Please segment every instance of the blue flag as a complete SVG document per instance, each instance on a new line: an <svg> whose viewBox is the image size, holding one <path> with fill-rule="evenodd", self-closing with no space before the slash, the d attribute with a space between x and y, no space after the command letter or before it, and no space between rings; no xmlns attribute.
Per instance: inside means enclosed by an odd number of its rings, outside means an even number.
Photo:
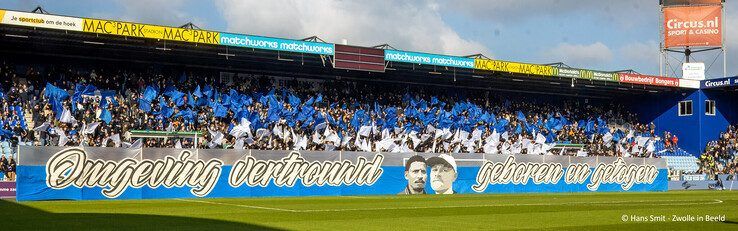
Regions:
<svg viewBox="0 0 738 231"><path fill-rule="evenodd" d="M195 105L195 101L192 93L190 93L187 98L187 102L189 107L193 108L197 105Z"/></svg>
<svg viewBox="0 0 738 231"><path fill-rule="evenodd" d="M110 124L111 120L112 120L112 116L110 112L106 109L103 109L100 115L100 119L106 123L106 124Z"/></svg>
<svg viewBox="0 0 738 231"><path fill-rule="evenodd" d="M295 107L299 106L301 102L300 98L296 96L293 94L289 94L288 100L289 104Z"/></svg>
<svg viewBox="0 0 738 231"><path fill-rule="evenodd" d="M143 110L145 112L151 112L151 102L144 99L139 99L138 104L139 102L139 109Z"/></svg>
<svg viewBox="0 0 738 231"><path fill-rule="evenodd" d="M201 91L200 85L197 85L193 93L192 93L193 95L199 97L197 98L202 98L203 96L203 95Z"/></svg>
<svg viewBox="0 0 738 231"><path fill-rule="evenodd" d="M215 117L222 118L226 116L227 114L227 108L222 105L223 104L217 103L213 103L212 107L213 111Z"/></svg>
<svg viewBox="0 0 738 231"><path fill-rule="evenodd" d="M158 95L157 91L154 87L150 86L147 86L145 90L143 95L143 99L144 99L150 102L151 101L156 98L157 94Z"/></svg>
<svg viewBox="0 0 738 231"><path fill-rule="evenodd" d="M48 98L52 98L60 101L63 100L67 99L69 96L68 92L49 83L47 83L45 90L45 96Z"/></svg>
<svg viewBox="0 0 738 231"><path fill-rule="evenodd" d="M520 111L515 112L517 113L516 118L521 121L524 121L525 123L526 119L525 115Z"/></svg>
<svg viewBox="0 0 738 231"><path fill-rule="evenodd" d="M214 94L214 92L211 86L207 85L203 88L202 94L203 93L205 98L206 96L208 99L212 99Z"/></svg>
<svg viewBox="0 0 738 231"><path fill-rule="evenodd" d="M178 112L178 113L174 115L175 118L179 117L183 117L185 120L186 121L194 121L195 117L195 113L190 109L185 109L187 110L182 110Z"/></svg>
<svg viewBox="0 0 738 231"><path fill-rule="evenodd" d="M161 109L161 115L165 117L165 118L169 118L170 117L174 114L174 110L171 108L167 106L163 106Z"/></svg>

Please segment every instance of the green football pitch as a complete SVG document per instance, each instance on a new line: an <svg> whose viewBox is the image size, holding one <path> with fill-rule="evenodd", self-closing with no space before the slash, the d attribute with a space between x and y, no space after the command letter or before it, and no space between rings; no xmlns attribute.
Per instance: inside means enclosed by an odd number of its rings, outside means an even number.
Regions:
<svg viewBox="0 0 738 231"><path fill-rule="evenodd" d="M247 230L251 229L270 230L488 230L531 229L622 230L645 229L671 230L678 229L701 231L706 230L738 230L738 191L690 191L684 192L637 193L516 194L388 196L298 197L268 198L179 199L153 200L69 201L17 202L10 200L0 200L0 227L4 230L121 230Z"/></svg>

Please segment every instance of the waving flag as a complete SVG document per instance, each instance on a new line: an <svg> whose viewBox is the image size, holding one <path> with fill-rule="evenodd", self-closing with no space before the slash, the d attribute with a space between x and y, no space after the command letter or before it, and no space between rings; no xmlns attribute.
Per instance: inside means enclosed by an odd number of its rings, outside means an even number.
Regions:
<svg viewBox="0 0 738 231"><path fill-rule="evenodd" d="M47 83L45 90L45 94L44 94L47 98L51 98L55 99L60 100L60 101L68 98L69 96L68 92L49 83Z"/></svg>
<svg viewBox="0 0 738 231"><path fill-rule="evenodd" d="M521 111L517 111L516 118L521 121L526 121L526 117L525 116Z"/></svg>
<svg viewBox="0 0 738 231"><path fill-rule="evenodd" d="M207 85L203 88L203 89L202 93L204 97L209 98L207 99L212 99L214 95L214 92L211 86Z"/></svg>
<svg viewBox="0 0 738 231"><path fill-rule="evenodd" d="M143 110L145 112L151 112L151 102L144 99L138 99L139 109Z"/></svg>
<svg viewBox="0 0 738 231"><path fill-rule="evenodd" d="M295 95L290 93L288 99L289 104L295 107L299 105L300 105L301 101L299 97L295 96Z"/></svg>
<svg viewBox="0 0 738 231"><path fill-rule="evenodd" d="M197 85L195 89L192 93L193 95L199 97L197 98L202 98L203 96L200 85Z"/></svg>
<svg viewBox="0 0 738 231"><path fill-rule="evenodd" d="M71 115L71 113L68 109L64 109L62 113L59 118L58 118L60 122L65 123L75 123L77 122L75 118Z"/></svg>
<svg viewBox="0 0 738 231"><path fill-rule="evenodd" d="M227 114L227 108L222 105L223 104L217 103L212 103L214 104L210 107L213 109L214 116L220 118L222 118L226 116Z"/></svg>
<svg viewBox="0 0 738 231"><path fill-rule="evenodd" d="M163 106L161 109L161 115L165 117L166 118L170 118L174 113L173 109L172 108L167 106Z"/></svg>
<svg viewBox="0 0 738 231"><path fill-rule="evenodd" d="M111 114L107 109L103 109L100 115L100 119L104 121L106 124L110 124L110 123L112 119L112 115Z"/></svg>
<svg viewBox="0 0 738 231"><path fill-rule="evenodd" d="M143 99L144 99L150 102L151 101L156 98L157 94L158 95L157 91L154 87L150 86L147 86L145 90L143 95Z"/></svg>

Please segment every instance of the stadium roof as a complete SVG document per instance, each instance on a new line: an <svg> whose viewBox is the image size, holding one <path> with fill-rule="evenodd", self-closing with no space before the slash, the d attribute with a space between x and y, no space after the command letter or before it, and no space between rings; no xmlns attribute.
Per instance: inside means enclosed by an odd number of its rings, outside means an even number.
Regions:
<svg viewBox="0 0 738 231"><path fill-rule="evenodd" d="M546 93L610 98L616 95L639 93L656 93L666 91L682 91L681 88L700 88L700 81L643 75L637 73L611 72L569 68L561 63L542 65L488 59L482 55L462 57L394 50L389 46L383 46L385 68L381 71L362 71L333 68L337 56L346 56L340 49L341 45L322 42L316 39L309 41L284 39L201 30L192 27L186 28L160 26L145 24L0 10L1 21L0 26L2 52L14 55L32 57L53 57L57 58L168 65L179 65L197 68L259 74L325 79L341 78L416 84L433 84L510 91ZM365 50L380 48L361 48Z"/></svg>

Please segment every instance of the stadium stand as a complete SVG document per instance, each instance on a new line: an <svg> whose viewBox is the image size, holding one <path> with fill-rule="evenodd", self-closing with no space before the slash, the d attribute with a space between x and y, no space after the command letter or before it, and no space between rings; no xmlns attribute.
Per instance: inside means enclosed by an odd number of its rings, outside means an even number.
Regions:
<svg viewBox="0 0 738 231"><path fill-rule="evenodd" d="M738 173L738 130L736 129L736 125L729 125L725 132L721 132L718 140L715 140L708 143L705 148L705 152L699 157L699 169L695 172L702 174L712 175L717 174L733 174Z"/></svg>
<svg viewBox="0 0 738 231"><path fill-rule="evenodd" d="M510 93L455 89L437 86L399 85L352 81L309 81L280 77L251 75L238 77L233 85L220 84L215 73L179 70L137 70L92 68L58 65L16 65L4 63L2 67L2 136L8 148L15 145L150 147L203 148L223 148L281 150L332 150L406 152L467 152L544 154L559 144L582 144L586 146L586 155L657 157L661 155L680 157L690 155L682 150L665 147L663 139L654 134L655 125L638 123L636 115L621 105L610 102L596 102L562 98L544 99ZM193 138L133 139L129 132L134 130L178 132L200 132L204 138L196 144Z"/></svg>

